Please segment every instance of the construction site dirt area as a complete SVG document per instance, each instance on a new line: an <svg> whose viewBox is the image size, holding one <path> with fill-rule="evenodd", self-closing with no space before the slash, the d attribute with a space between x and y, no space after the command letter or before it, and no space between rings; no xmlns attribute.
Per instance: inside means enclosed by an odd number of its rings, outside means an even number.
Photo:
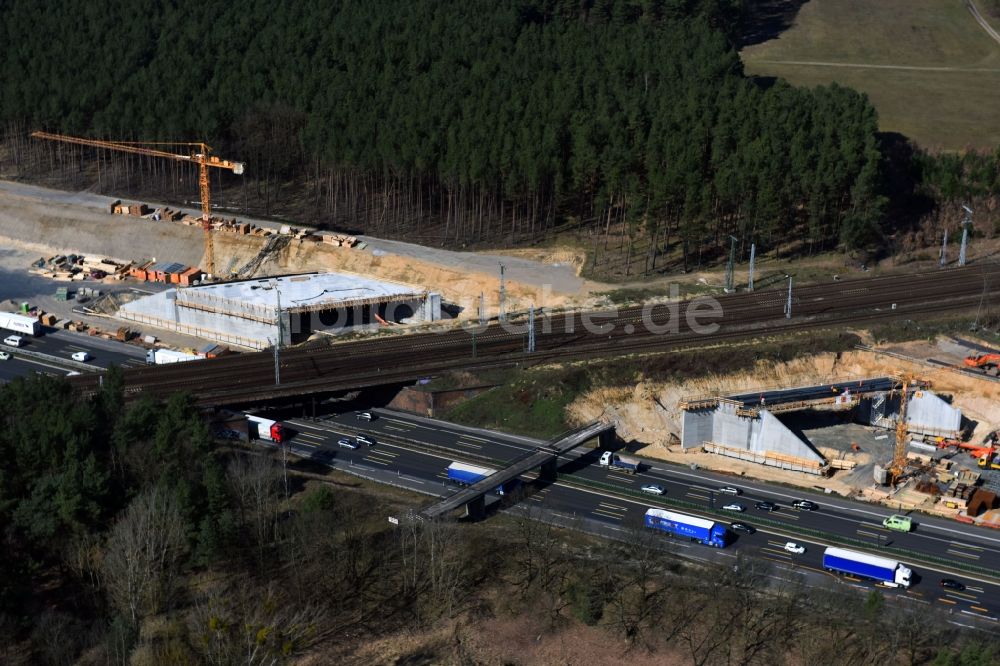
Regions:
<svg viewBox="0 0 1000 666"><path fill-rule="evenodd" d="M897 377L909 373L961 411L971 441L977 441L1000 427L1000 383L987 378L956 372L954 368L925 362L924 353L943 356L935 343L915 343L911 345L894 345L891 357L880 350L817 354L783 363L761 362L749 372L710 375L685 382L638 381L635 386L591 389L567 406L567 419L575 424L604 419L614 423L618 434L630 450L649 457L765 481L771 481L853 497L864 496L896 507L903 506L954 516L956 510L937 510L934 497L912 492L914 482L895 492L877 486L873 476L875 464L885 467L892 459L896 436L895 431L852 422L849 414L823 409L811 409L778 414L780 421L819 451L831 464L826 477L791 471L705 452L701 447L683 449L680 443L683 412L681 406L689 396L725 396L792 387L815 386L875 377ZM963 451L952 451L943 465L976 473L976 460ZM935 450L932 437L931 444L909 443L910 456L929 461ZM918 360L899 358L904 351ZM961 366L961 353L951 357ZM941 340L944 347L955 343L949 339Z"/></svg>
<svg viewBox="0 0 1000 666"><path fill-rule="evenodd" d="M330 243L324 242L329 234L316 232L311 239L295 236L268 256L258 257L270 238L288 225L246 218L213 234L215 268L223 278L234 268L255 263L252 277L313 271L345 271L403 283L425 285L441 293L446 301L458 304L467 313L476 311L481 293L486 296L486 313L495 313L498 307L499 266L504 263L507 310L526 309L529 304L557 307L587 302L593 289L605 289L609 286L590 283L579 277L580 257L571 253L552 252L525 256L452 251L368 237L351 238L351 243L362 241L354 247L342 243L338 235ZM70 193L9 181L0 181L0 244L41 254L73 253L104 256L122 261L167 261L205 267L205 241L201 227L155 216L155 212L140 217L112 213L120 201L86 192ZM243 233L248 226L263 231L258 235ZM151 205L146 210L169 210L168 206ZM189 217L199 212L180 210Z"/></svg>

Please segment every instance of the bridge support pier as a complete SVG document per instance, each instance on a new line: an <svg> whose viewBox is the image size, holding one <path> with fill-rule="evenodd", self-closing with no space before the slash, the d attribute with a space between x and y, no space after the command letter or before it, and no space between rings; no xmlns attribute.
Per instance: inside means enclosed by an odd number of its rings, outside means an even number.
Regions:
<svg viewBox="0 0 1000 666"><path fill-rule="evenodd" d="M601 432L598 436L599 445L601 449L608 450L613 450L615 442L615 429L610 429Z"/></svg>
<svg viewBox="0 0 1000 666"><path fill-rule="evenodd" d="M544 482L555 482L557 478L557 473L558 459L554 458L540 465L540 471L539 475L541 480Z"/></svg>
<svg viewBox="0 0 1000 666"><path fill-rule="evenodd" d="M485 496L480 495L466 504L466 517L472 520L482 520L485 516Z"/></svg>

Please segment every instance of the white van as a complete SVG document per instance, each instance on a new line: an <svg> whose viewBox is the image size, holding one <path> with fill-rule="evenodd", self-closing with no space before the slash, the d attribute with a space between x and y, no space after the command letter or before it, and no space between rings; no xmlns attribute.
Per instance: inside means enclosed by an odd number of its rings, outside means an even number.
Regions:
<svg viewBox="0 0 1000 666"><path fill-rule="evenodd" d="M4 344L15 347L20 347L22 344L22 336L10 335L12 336L8 336L3 340Z"/></svg>

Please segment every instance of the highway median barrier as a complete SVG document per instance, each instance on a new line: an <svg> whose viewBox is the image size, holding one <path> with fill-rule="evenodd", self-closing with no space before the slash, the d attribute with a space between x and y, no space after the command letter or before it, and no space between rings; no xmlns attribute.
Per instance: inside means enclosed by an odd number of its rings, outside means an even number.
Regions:
<svg viewBox="0 0 1000 666"><path fill-rule="evenodd" d="M2 348L14 357L22 356L27 358L31 358L69 369L94 373L103 373L106 369L99 366L96 366L57 356L18 348L5 348Z"/></svg>

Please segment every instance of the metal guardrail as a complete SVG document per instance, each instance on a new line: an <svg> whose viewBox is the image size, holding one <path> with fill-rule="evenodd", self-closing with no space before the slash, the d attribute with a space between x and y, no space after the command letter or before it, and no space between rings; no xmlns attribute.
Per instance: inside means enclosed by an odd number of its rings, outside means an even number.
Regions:
<svg viewBox="0 0 1000 666"><path fill-rule="evenodd" d="M102 373L107 370L103 367L91 365L73 360L38 352L31 351L12 347L4 347L1 351L6 351L14 357L21 356L43 360L56 365L63 366L71 369L95 373Z"/></svg>

